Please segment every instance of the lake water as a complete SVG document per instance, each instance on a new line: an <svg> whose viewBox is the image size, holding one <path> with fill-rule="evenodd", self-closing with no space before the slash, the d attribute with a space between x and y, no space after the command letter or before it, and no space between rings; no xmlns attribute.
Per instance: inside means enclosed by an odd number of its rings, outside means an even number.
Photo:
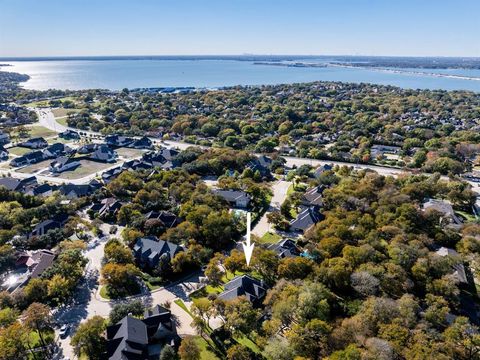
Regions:
<svg viewBox="0 0 480 360"><path fill-rule="evenodd" d="M188 86L206 88L240 85L276 84L318 81L337 81L359 83L363 82L417 89L470 90L480 92L480 81L406 73L391 73L367 69L335 67L316 68L312 67L291 67L264 65L256 65L251 61L243 61L219 59L207 60L197 60L153 59L147 60L129 59L127 60L66 60L36 61L0 61L13 65L0 70L27 74L32 78L21 85L28 89L44 90L49 88L78 90L79 89L102 88L117 90L124 88L155 87L177 87ZM412 69L413 71L431 73L480 77L480 70L460 70Z"/></svg>

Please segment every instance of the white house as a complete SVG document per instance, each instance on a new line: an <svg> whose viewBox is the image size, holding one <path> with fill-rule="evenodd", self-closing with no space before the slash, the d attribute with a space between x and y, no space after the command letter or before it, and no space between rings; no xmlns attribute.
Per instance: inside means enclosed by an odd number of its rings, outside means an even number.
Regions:
<svg viewBox="0 0 480 360"><path fill-rule="evenodd" d="M80 162L77 160L63 156L58 158L54 161L50 163L50 171L54 173L60 173L67 170L72 169L80 165Z"/></svg>

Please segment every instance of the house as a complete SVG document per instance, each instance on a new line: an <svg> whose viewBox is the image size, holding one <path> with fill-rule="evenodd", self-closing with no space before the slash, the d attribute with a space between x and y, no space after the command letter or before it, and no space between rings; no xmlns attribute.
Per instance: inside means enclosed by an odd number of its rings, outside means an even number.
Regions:
<svg viewBox="0 0 480 360"><path fill-rule="evenodd" d="M59 229L63 227L63 226L67 221L69 216L67 214L63 214L56 217L52 219L45 220L37 224L33 229L27 236L27 238L35 237L39 237L44 235L48 233L49 231Z"/></svg>
<svg viewBox="0 0 480 360"><path fill-rule="evenodd" d="M314 177L318 179L319 177L320 179L321 174L326 171L331 171L333 168L333 164L325 164L316 168L314 172Z"/></svg>
<svg viewBox="0 0 480 360"><path fill-rule="evenodd" d="M104 184L107 184L117 177L123 170L122 167L116 167L102 173L101 177Z"/></svg>
<svg viewBox="0 0 480 360"><path fill-rule="evenodd" d="M238 190L213 190L214 194L221 197L228 202L231 206L245 209L246 207L247 209L250 202L250 198L248 194L244 191Z"/></svg>
<svg viewBox="0 0 480 360"><path fill-rule="evenodd" d="M80 136L78 132L71 130L67 129L66 131L59 133L59 137L64 139L67 140L76 140L80 139Z"/></svg>
<svg viewBox="0 0 480 360"><path fill-rule="evenodd" d="M45 156L42 151L33 151L20 156L15 158L10 161L10 165L14 167L25 166L25 165L34 164L38 163L44 160L45 160Z"/></svg>
<svg viewBox="0 0 480 360"><path fill-rule="evenodd" d="M30 185L25 188L23 192L27 195L36 196L46 197L52 195L53 192L56 191L57 187L45 183L41 185L36 184L34 185Z"/></svg>
<svg viewBox="0 0 480 360"><path fill-rule="evenodd" d="M70 157L62 156L50 163L49 170L53 173L60 173L64 171L70 170L80 166L80 162L74 158Z"/></svg>
<svg viewBox="0 0 480 360"><path fill-rule="evenodd" d="M43 152L46 158L55 158L69 154L70 154L74 151L73 150L67 146L61 143L55 143L51 145L49 145L45 150L44 148Z"/></svg>
<svg viewBox="0 0 480 360"><path fill-rule="evenodd" d="M169 148L164 148L159 151L159 154L163 156L167 161L173 161L177 157L179 153L180 152L175 149Z"/></svg>
<svg viewBox="0 0 480 360"><path fill-rule="evenodd" d="M235 299L241 296L245 296L247 300L256 306L260 305L267 292L267 288L263 281L257 279L249 275L241 275L236 277L224 285L224 291L217 297L225 301L230 301Z"/></svg>
<svg viewBox="0 0 480 360"><path fill-rule="evenodd" d="M180 221L178 217L174 214L170 212L166 211L161 211L159 212L155 211L151 211L146 214L145 215L145 220L153 220L151 219L160 220L164 225L166 229L171 228L177 225L181 222Z"/></svg>
<svg viewBox="0 0 480 360"><path fill-rule="evenodd" d="M97 149L99 145L97 144L91 143L89 143L81 146L77 149L77 153L82 154L89 154L93 152Z"/></svg>
<svg viewBox="0 0 480 360"><path fill-rule="evenodd" d="M8 134L3 132L4 131L0 131L0 145L4 145L10 142L10 138Z"/></svg>
<svg viewBox="0 0 480 360"><path fill-rule="evenodd" d="M168 344L173 347L179 342L179 336L177 335L175 323L170 311L157 304L153 309L146 311L142 320L128 315L114 325L108 326L106 331L107 345L107 352L106 357L110 360L147 360L160 357L159 355L164 346Z"/></svg>
<svg viewBox="0 0 480 360"><path fill-rule="evenodd" d="M397 146L377 145L373 145L370 150L371 157L374 159L381 157L382 157L386 154L391 155L397 155L401 152L401 148Z"/></svg>
<svg viewBox="0 0 480 360"><path fill-rule="evenodd" d="M247 168L251 169L254 173L258 171L261 177L267 179L271 179L272 175L270 169L272 161L271 159L263 155L252 160L247 164Z"/></svg>
<svg viewBox="0 0 480 360"><path fill-rule="evenodd" d="M103 199L99 202L92 205L89 210L93 213L99 215L97 216L102 217L115 216L120 209L122 205L122 203L115 198L112 197Z"/></svg>
<svg viewBox="0 0 480 360"><path fill-rule="evenodd" d="M154 268L158 266L160 258L164 256L170 261L174 258L177 253L184 251L182 247L170 242L159 240L154 237L145 237L137 240L136 244L135 244L133 249L134 255L137 260L142 266L146 266L150 268Z"/></svg>
<svg viewBox="0 0 480 360"><path fill-rule="evenodd" d="M134 159L136 160L131 160L127 161L122 164L122 169L133 170L131 171L143 170L147 170L152 168L152 165L142 160Z"/></svg>
<svg viewBox="0 0 480 360"><path fill-rule="evenodd" d="M151 149L153 148L153 144L151 140L147 137L145 136L141 138L136 140L131 144L128 146L137 149Z"/></svg>
<svg viewBox="0 0 480 360"><path fill-rule="evenodd" d="M23 147L34 149L38 149L47 147L48 145L47 141L42 137L36 137L38 138L33 138L29 139L24 142L18 144L18 146Z"/></svg>
<svg viewBox="0 0 480 360"><path fill-rule="evenodd" d="M107 145L117 147L126 147L130 145L134 140L131 138L115 134L113 135L108 135L105 137L105 141Z"/></svg>
<svg viewBox="0 0 480 360"><path fill-rule="evenodd" d="M455 225L460 225L463 223L455 213L451 204L444 200L432 199L428 199L423 205L423 211L435 211L441 214L446 219L451 223Z"/></svg>
<svg viewBox="0 0 480 360"><path fill-rule="evenodd" d="M98 146L94 152L90 155L90 159L101 162L115 162L118 156L116 152L108 146L103 144Z"/></svg>
<svg viewBox="0 0 480 360"><path fill-rule="evenodd" d="M323 203L322 198L323 191L327 188L323 185L319 185L319 186L314 187L307 189L307 190L303 195L301 200L301 204L305 206L322 206Z"/></svg>
<svg viewBox="0 0 480 360"><path fill-rule="evenodd" d="M4 186L7 190L18 191L24 191L24 189L28 186L37 185L37 180L35 176L23 179L19 179L10 177L4 177L0 178L0 186Z"/></svg>
<svg viewBox="0 0 480 360"><path fill-rule="evenodd" d="M272 244L268 246L268 250L271 250L275 252L279 258L283 258L296 257L300 255L300 252L294 241L290 239L283 239L276 243L277 244Z"/></svg>
<svg viewBox="0 0 480 360"><path fill-rule="evenodd" d="M3 161L7 160L9 156L9 154L7 150L5 149L3 145L0 145L0 160Z"/></svg>
<svg viewBox="0 0 480 360"><path fill-rule="evenodd" d="M469 282L466 274L465 267L462 262L461 259L460 255L453 249L448 248L444 247L442 247L436 251L436 254L443 257L448 256L452 258L455 262L453 266L452 266L454 271L453 273L459 283L468 284Z"/></svg>
<svg viewBox="0 0 480 360"><path fill-rule="evenodd" d="M307 207L302 210L297 216L297 217L290 222L290 230L294 232L303 233L318 222L322 220L323 216L318 212L318 207L313 206Z"/></svg>
<svg viewBox="0 0 480 360"><path fill-rule="evenodd" d="M60 194L64 196L68 199L74 199L90 195L94 193L96 189L96 188L89 184L78 185L72 184L65 184L60 186L59 190Z"/></svg>
<svg viewBox="0 0 480 360"><path fill-rule="evenodd" d="M26 264L30 272L30 278L32 279L39 278L43 273L47 269L52 265L54 261L56 256L52 251L46 250L39 250L32 254L27 261Z"/></svg>

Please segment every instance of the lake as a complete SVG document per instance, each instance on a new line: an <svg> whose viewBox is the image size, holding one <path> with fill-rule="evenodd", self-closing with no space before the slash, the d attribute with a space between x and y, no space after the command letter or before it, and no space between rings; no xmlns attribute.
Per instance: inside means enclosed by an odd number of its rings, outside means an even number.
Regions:
<svg viewBox="0 0 480 360"><path fill-rule="evenodd" d="M480 77L480 70L407 69L417 73L394 73L362 68L328 67L294 67L263 65L255 65L253 61L220 59L206 59L202 60L182 59L125 59L119 60L105 59L98 60L0 61L12 65L0 69L29 75L31 79L21 85L27 89L44 90L52 88L77 90L81 89L102 88L117 90L124 88L163 87L180 87L215 88L224 86L274 84L320 81L337 81L359 83L370 83L395 86L414 89L470 90L480 92L480 81L454 78L431 76L431 73ZM426 72L424 75L417 72Z"/></svg>

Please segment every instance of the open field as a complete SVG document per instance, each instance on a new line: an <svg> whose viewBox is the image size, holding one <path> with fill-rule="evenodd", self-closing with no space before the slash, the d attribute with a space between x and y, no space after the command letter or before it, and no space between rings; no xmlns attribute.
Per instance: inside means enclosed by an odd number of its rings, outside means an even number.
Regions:
<svg viewBox="0 0 480 360"><path fill-rule="evenodd" d="M45 160L38 163L27 166L17 170L18 172L23 173L34 173L39 170L45 168L49 166L49 164L54 160Z"/></svg>
<svg viewBox="0 0 480 360"><path fill-rule="evenodd" d="M67 121L67 117L65 116L66 117L61 117L55 118L55 121L61 125L66 126L68 126Z"/></svg>
<svg viewBox="0 0 480 360"><path fill-rule="evenodd" d="M55 118L64 117L65 117L70 113L76 113L81 111L81 109L72 109L58 108L54 108L51 110Z"/></svg>
<svg viewBox="0 0 480 360"><path fill-rule="evenodd" d="M115 150L118 154L120 156L126 158L131 158L140 157L145 151L145 150L126 148L119 148Z"/></svg>
<svg viewBox="0 0 480 360"><path fill-rule="evenodd" d="M81 165L74 169L61 173L59 177L70 180L84 177L102 171L115 165L118 165L119 163L114 164L110 163L102 163L93 161L86 159L80 160Z"/></svg>
<svg viewBox="0 0 480 360"><path fill-rule="evenodd" d="M28 138L35 137L48 137L56 135L56 132L39 125L35 125L31 126L27 126L24 128L28 129ZM15 132L15 128L13 132L13 136L15 136L16 130Z"/></svg>

